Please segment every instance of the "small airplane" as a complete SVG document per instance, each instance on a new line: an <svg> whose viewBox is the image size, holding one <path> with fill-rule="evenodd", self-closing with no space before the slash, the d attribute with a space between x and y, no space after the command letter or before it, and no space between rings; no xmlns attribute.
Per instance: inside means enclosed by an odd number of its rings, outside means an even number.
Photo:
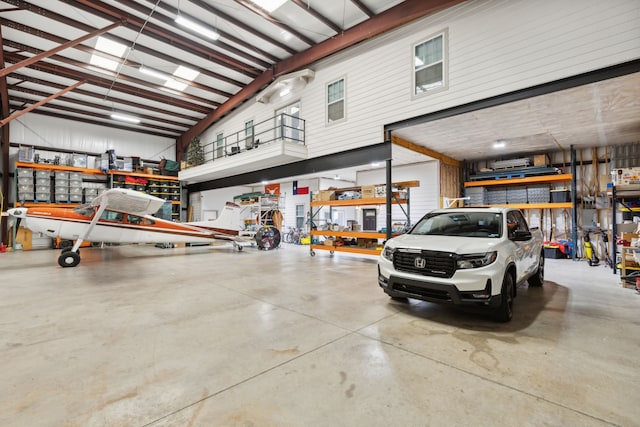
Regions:
<svg viewBox="0 0 640 427"><path fill-rule="evenodd" d="M72 247L63 248L58 260L59 265L63 267L76 267L80 262L79 248L84 241L112 243L209 243L218 239L232 241L236 249L241 251L244 246L257 244L259 248L269 250L278 247L280 240L280 234L277 228L268 226L260 228L254 236L245 234L240 221L240 206L228 201L217 220L186 223L178 223L151 216L164 204L165 200L143 193L128 189L110 189L98 196L90 203L73 208L43 207L14 208L7 211L10 216L16 218L17 224L53 238L59 238L76 241Z"/></svg>

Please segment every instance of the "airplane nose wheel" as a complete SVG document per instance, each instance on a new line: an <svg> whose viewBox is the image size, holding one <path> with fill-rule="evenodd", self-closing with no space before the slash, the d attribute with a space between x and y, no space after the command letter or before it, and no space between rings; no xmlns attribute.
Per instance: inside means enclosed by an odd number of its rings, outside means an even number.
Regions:
<svg viewBox="0 0 640 427"><path fill-rule="evenodd" d="M70 250L63 251L58 259L58 262L61 267L73 267L77 266L80 262L80 257L79 253L74 252Z"/></svg>

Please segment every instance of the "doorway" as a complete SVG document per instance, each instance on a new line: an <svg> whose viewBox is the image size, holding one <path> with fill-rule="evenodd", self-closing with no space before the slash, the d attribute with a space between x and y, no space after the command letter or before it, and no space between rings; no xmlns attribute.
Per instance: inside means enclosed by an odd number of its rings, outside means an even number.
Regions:
<svg viewBox="0 0 640 427"><path fill-rule="evenodd" d="M367 209L363 209L363 231L377 231L377 209L373 208L369 208Z"/></svg>

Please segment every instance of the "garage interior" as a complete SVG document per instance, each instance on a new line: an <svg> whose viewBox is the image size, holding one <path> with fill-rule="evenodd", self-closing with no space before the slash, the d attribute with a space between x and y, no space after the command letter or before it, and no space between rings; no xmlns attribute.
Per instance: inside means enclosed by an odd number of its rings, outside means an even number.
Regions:
<svg viewBox="0 0 640 427"><path fill-rule="evenodd" d="M417 201L409 219L423 216L421 192L432 191L439 208L449 199L461 205L475 175L491 170L496 161L545 156L545 166L570 175L571 208L523 209L529 223L542 229L547 242L573 242L569 256L548 250L544 286L536 288L519 283L513 321L503 324L476 312L417 300L393 301L376 284L376 256L336 252L311 255L309 246L282 242L276 250L237 249L228 242L161 249L151 244L82 246L82 265L66 269L56 265L59 249L16 247L16 225L5 211L19 205L16 164L25 147L44 154L76 155L77 148L51 146L47 137L27 145L16 141L17 133L28 135L35 120L60 120L60 131L68 123L158 138L161 144L149 144L143 160L155 169L162 158L186 162L190 141L248 109L256 97L272 96L280 80L352 49L365 49L411 22L435 15L446 22L450 9L483 6L478 1L290 1L271 12L249 0L84 1L4 0L0 15L2 46L2 252L0 256L0 323L4 338L0 358L0 424L4 426L44 425L101 426L462 425L542 425L635 426L640 379L637 367L640 294L634 279L624 280L619 252L636 229L629 197L611 195L614 172L640 166L640 46L634 46L625 62L594 69L576 67L568 76L445 108L418 110L400 119L391 115L379 123L380 138L365 146L277 164L265 158L199 175L196 169L180 170L180 199L173 219L192 220L194 195L208 194L219 203L240 188L257 190L274 181L287 188L294 182L349 186L364 178L384 183L388 172L401 181L421 168L435 171L438 179L411 189ZM201 74L194 82L180 76L174 80L188 88L167 93L158 82L127 71L169 64L196 67ZM105 73L90 62L95 38L107 33L135 48L127 57L111 57L120 67ZM590 267L583 251L584 232L591 231L600 263ZM215 25L220 41L210 42L195 34L196 23ZM608 229L615 268L606 265L600 231ZM111 116L119 111L143 118L140 123L125 123ZM487 150L487 141L504 141L508 152ZM190 29L179 28L172 17L191 18ZM211 166L220 164L210 137ZM119 154L132 155L125 144L113 147ZM89 157L100 154L87 142ZM313 129L306 144L312 149ZM388 151L388 158L372 158Z"/></svg>

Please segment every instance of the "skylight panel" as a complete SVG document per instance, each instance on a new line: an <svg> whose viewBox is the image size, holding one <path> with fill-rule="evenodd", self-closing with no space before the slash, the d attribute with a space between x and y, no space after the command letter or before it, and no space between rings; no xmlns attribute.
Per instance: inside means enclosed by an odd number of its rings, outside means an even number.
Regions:
<svg viewBox="0 0 640 427"><path fill-rule="evenodd" d="M270 13L274 11L283 5L286 1L287 0L251 0L253 3Z"/></svg>
<svg viewBox="0 0 640 427"><path fill-rule="evenodd" d="M120 43L116 42L104 37L98 37L95 49L109 54L114 56L121 57L123 56L125 51L127 47Z"/></svg>
<svg viewBox="0 0 640 427"><path fill-rule="evenodd" d="M177 70L173 73L173 75L183 79L185 80L192 81L199 75L199 72L190 68L182 66L178 66Z"/></svg>
<svg viewBox="0 0 640 427"><path fill-rule="evenodd" d="M188 85L173 79L168 79L164 85L164 86L181 92L185 90Z"/></svg>

